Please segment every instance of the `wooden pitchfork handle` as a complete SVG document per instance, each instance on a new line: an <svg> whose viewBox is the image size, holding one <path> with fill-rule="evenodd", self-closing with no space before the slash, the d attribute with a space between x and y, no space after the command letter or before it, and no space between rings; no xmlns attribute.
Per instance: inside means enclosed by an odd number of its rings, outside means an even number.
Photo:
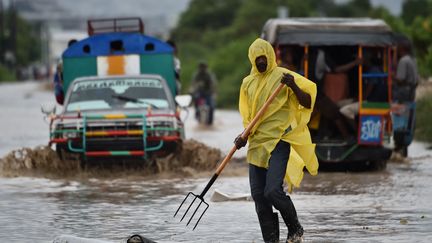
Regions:
<svg viewBox="0 0 432 243"><path fill-rule="evenodd" d="M271 95L268 99L255 116L254 118L243 132L241 136L243 140L247 140L249 134L252 129L263 115L269 106L282 89L285 85L286 84L280 83L278 87L276 89ZM210 180L202 192L199 197L202 199L222 171L230 160L236 151L237 149L236 145L234 145L218 167L215 173Z"/></svg>

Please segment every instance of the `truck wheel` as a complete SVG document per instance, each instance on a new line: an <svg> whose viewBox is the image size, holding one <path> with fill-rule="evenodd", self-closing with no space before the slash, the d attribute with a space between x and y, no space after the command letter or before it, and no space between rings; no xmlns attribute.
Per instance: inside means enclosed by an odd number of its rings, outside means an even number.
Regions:
<svg viewBox="0 0 432 243"><path fill-rule="evenodd" d="M80 169L82 170L86 170L87 164L86 158L85 160L81 155L79 161L80 159Z"/></svg>
<svg viewBox="0 0 432 243"><path fill-rule="evenodd" d="M379 169L382 170L386 169L387 165L387 160L381 160L379 163Z"/></svg>
<svg viewBox="0 0 432 243"><path fill-rule="evenodd" d="M56 153L59 159L63 161L64 159L65 161L65 150L64 146L57 144L56 143L55 151L56 149Z"/></svg>
<svg viewBox="0 0 432 243"><path fill-rule="evenodd" d="M376 171L380 171L385 169L387 165L387 161L385 160L378 160L376 161L371 161L371 169Z"/></svg>
<svg viewBox="0 0 432 243"><path fill-rule="evenodd" d="M206 105L201 105L199 109L200 109L199 123L200 122L202 124L207 124L208 118L208 109Z"/></svg>
<svg viewBox="0 0 432 243"><path fill-rule="evenodd" d="M180 154L183 149L183 141L181 140L179 140L176 144L174 152L176 154Z"/></svg>

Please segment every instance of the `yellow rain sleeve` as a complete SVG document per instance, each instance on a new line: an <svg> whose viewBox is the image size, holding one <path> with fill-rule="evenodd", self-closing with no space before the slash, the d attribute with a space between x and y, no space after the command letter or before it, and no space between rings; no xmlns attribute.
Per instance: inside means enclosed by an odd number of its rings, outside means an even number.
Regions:
<svg viewBox="0 0 432 243"><path fill-rule="evenodd" d="M303 177L303 169L305 166L311 175L317 175L318 171L318 161L315 152L315 144L312 143L309 130L307 126L311 116L316 97L316 85L311 81L293 72L289 72L294 76L298 87L311 96L311 101L312 107L309 109L303 107L299 104L297 99L290 99L291 114L295 114L295 120L291 123L296 126L288 133L281 139L291 144L291 152L285 178L286 182L290 185L289 187L292 191L292 187L299 187Z"/></svg>
<svg viewBox="0 0 432 243"><path fill-rule="evenodd" d="M243 119L243 126L246 128L250 122L251 120L248 107L247 106L249 102L248 103L248 99L245 86L248 85L244 82L241 87L240 89L239 104L239 110L241 115Z"/></svg>

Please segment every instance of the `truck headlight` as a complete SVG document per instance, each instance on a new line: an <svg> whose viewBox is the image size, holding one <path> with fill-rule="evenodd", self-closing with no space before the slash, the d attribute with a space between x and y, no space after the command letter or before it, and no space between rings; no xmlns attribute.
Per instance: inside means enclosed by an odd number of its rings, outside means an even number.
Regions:
<svg viewBox="0 0 432 243"><path fill-rule="evenodd" d="M78 134L75 132L66 132L64 133L63 134L63 138L74 138L78 137Z"/></svg>

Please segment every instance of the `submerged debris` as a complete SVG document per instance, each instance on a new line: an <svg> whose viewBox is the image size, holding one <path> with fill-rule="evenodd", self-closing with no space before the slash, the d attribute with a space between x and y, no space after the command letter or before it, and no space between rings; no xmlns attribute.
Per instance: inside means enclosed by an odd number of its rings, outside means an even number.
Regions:
<svg viewBox="0 0 432 243"><path fill-rule="evenodd" d="M400 224L404 225L408 224L408 220L403 218L401 219L400 220Z"/></svg>

